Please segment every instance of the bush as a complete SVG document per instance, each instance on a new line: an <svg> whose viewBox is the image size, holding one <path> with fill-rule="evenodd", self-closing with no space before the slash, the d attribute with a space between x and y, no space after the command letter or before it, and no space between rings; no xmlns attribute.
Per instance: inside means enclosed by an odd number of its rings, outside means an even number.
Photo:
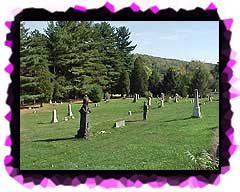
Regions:
<svg viewBox="0 0 240 192"><path fill-rule="evenodd" d="M90 90L88 94L89 97L91 101L95 103L100 102L103 97L103 91L101 86L97 85L93 85Z"/></svg>
<svg viewBox="0 0 240 192"><path fill-rule="evenodd" d="M197 170L214 170L218 169L219 165L219 160L211 154L206 151L207 150L202 150L199 154L193 155L190 151L186 151L186 154L191 161L192 161L194 165L195 166L191 167Z"/></svg>

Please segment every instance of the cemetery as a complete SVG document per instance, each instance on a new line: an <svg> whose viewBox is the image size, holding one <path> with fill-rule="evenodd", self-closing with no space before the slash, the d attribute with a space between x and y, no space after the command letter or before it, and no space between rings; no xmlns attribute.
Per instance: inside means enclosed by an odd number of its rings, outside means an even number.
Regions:
<svg viewBox="0 0 240 192"><path fill-rule="evenodd" d="M20 28L20 67L20 160L20 170L193 170L218 169L219 145L219 73L218 64L207 63L198 60L186 61L156 57L132 52L137 46L130 40L131 30L125 26L113 27L109 22L73 21L49 21L45 30L45 35L36 30L29 32L22 21Z"/></svg>
<svg viewBox="0 0 240 192"><path fill-rule="evenodd" d="M36 113L29 109L23 109L21 112L21 169L45 169L50 170L58 169L71 170L78 169L82 170L113 169L129 170L134 169L138 170L143 169L183 169L185 170L192 169L192 164L185 153L190 150L193 154L204 149L211 149L214 135L214 131L218 130L218 101L207 102L207 98L201 99L206 101L206 105L201 106L201 118L192 118L194 104L190 102L190 97L187 101L181 100L176 104L173 99L169 102L165 102L164 108L159 108L156 102L158 98L153 98L152 105L148 112L147 120L143 122L143 103L148 98L141 98L134 104L131 97L126 99L113 99L108 103L100 102L100 107L94 107L94 103L89 102L89 107L92 111L89 115L90 130L88 139L79 139L75 138L80 126L80 115L79 110L82 105L81 101L72 103L72 113L77 118L64 121L64 119L68 114L68 103L55 106L51 104L45 104L43 108L39 108ZM51 123L53 110L56 108L58 123ZM119 128L115 128L115 124L124 120L125 125ZM127 113L131 110L131 116Z"/></svg>

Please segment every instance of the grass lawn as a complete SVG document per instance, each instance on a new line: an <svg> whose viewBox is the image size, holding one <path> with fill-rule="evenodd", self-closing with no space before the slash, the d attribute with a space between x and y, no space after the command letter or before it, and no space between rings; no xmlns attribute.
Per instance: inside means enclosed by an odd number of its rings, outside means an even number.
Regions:
<svg viewBox="0 0 240 192"><path fill-rule="evenodd" d="M143 97L136 103L132 103L132 99L125 100L119 99L112 100L108 103L101 102L99 107L95 107L94 104L89 104L92 111L90 115L90 138L86 140L73 139L79 127L79 113L80 103L72 103L72 109L75 119L64 122L64 118L67 114L67 103L61 104L55 106L47 104L42 108L37 109L37 113L33 113L33 111L28 109L21 110L20 145L20 167L24 170L104 170L184 170L192 169L192 163L185 153L188 149L193 155L204 149L211 150L214 132L218 127L218 119L219 103L215 101L201 106L201 112L203 117L199 119L191 118L193 105L190 100L177 103L170 102L165 104L165 108L158 108L154 97L149 113L147 122L142 120ZM59 122L55 124L50 124L53 108L57 108L57 114ZM126 120L126 126L122 128L113 128L115 121L122 119ZM132 116L128 116L128 111L132 111ZM106 133L99 133L106 130Z"/></svg>

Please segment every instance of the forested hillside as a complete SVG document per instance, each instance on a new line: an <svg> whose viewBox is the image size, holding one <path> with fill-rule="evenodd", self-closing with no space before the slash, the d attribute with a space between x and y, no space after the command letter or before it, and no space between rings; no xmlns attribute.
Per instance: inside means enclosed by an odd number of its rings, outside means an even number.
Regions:
<svg viewBox="0 0 240 192"><path fill-rule="evenodd" d="M135 53L135 58L139 57L140 56L143 60L150 68L155 70L159 72L160 74L164 74L167 70L168 68L173 67L178 68L183 71L187 72L193 70L198 66L200 65L205 67L206 69L210 71L213 70L216 65L215 65L211 63L206 63L199 61L195 60L188 62L190 61L185 61L181 60L166 58L159 57L143 54L141 54L137 53L136 55Z"/></svg>
<svg viewBox="0 0 240 192"><path fill-rule="evenodd" d="M125 26L118 27L112 26L107 22L96 23L91 21L50 21L43 35L38 30L30 31L25 27L24 22L21 22L20 31L20 79L21 87L20 92L21 104L32 103L38 102L39 103L47 102L51 99L56 101L82 98L82 95L91 93L98 96L98 100L102 98L104 93L105 95L117 93L118 94L127 95L137 93L143 96L151 95L155 96L163 92L170 95L177 93L183 96L189 95L193 93L193 89L198 88L201 95L206 95L209 90L218 89L218 65L205 64L199 61L189 62L171 59L166 59L146 55L134 54L132 52L137 45L131 43L131 31Z"/></svg>

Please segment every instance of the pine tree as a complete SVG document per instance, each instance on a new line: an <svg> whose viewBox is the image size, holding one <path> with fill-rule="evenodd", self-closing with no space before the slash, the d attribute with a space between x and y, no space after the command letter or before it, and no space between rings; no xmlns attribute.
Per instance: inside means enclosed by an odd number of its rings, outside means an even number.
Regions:
<svg viewBox="0 0 240 192"><path fill-rule="evenodd" d="M134 63L134 67L132 71L131 78L131 92L132 94L137 93L141 95L146 95L148 90L148 81L146 71L144 69L144 64L141 58L139 57L137 57Z"/></svg>
<svg viewBox="0 0 240 192"><path fill-rule="evenodd" d="M40 32L36 30L31 33L29 38L29 42L27 46L25 54L21 55L20 53L20 62L22 57L21 70L21 94L22 100L33 101L35 104L36 100L42 104L42 103L51 99L52 95L52 91L51 74L48 68L49 64L48 63L48 52L46 46L46 38Z"/></svg>
<svg viewBox="0 0 240 192"><path fill-rule="evenodd" d="M114 93L118 92L117 83L118 85L118 80L120 76L120 74L123 68L123 61L121 57L120 51L118 49L116 45L116 39L115 28L110 25L109 23L105 22L100 22L102 23L97 23L94 25L96 33L95 33L98 37L99 38L95 40L99 43L98 47L99 53L100 63L105 66L106 72L106 76L103 78L107 81L107 85L105 87L104 92L108 91L112 93Z"/></svg>
<svg viewBox="0 0 240 192"><path fill-rule="evenodd" d="M166 94L175 95L177 93L179 80L179 71L178 73L177 69L173 68L169 68L165 74L163 80L162 84L165 90L164 90Z"/></svg>
<svg viewBox="0 0 240 192"><path fill-rule="evenodd" d="M130 80L129 75L127 71L123 71L120 76L119 82L118 86L121 94L123 96L124 94L128 95L130 91Z"/></svg>
<svg viewBox="0 0 240 192"><path fill-rule="evenodd" d="M194 70L193 75L191 83L191 93L194 93L194 89L198 89L199 93L199 94L201 97L206 96L208 92L209 78L209 73L204 67L199 65L195 71Z"/></svg>
<svg viewBox="0 0 240 192"><path fill-rule="evenodd" d="M128 28L124 27L126 26L122 26L118 28L116 28L116 34L117 46L120 51L123 62L124 70L128 70L126 71L130 72L132 67L133 55L131 53L136 47L138 45L130 46L132 42L132 41L128 40L130 39L130 35L131 33Z"/></svg>
<svg viewBox="0 0 240 192"><path fill-rule="evenodd" d="M153 96L160 95L159 85L160 81L160 77L159 73L155 70L154 71L153 69L152 74L149 79L149 90L152 92Z"/></svg>

